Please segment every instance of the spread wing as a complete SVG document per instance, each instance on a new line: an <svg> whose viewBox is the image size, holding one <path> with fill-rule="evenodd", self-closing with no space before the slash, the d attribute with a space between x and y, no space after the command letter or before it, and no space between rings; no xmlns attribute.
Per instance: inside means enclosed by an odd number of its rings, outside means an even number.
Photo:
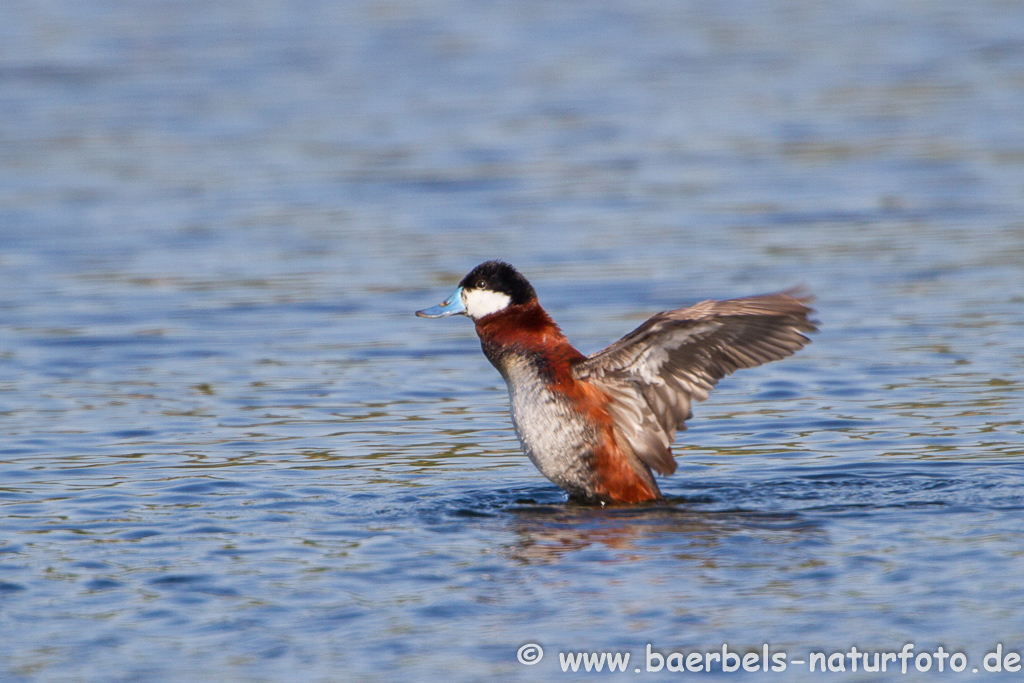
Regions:
<svg viewBox="0 0 1024 683"><path fill-rule="evenodd" d="M677 468L670 449L677 430L685 429L685 422L691 415L691 401L704 401L717 381L738 369L754 367L789 356L810 342L804 334L818 330L808 317L813 311L808 305L813 298L798 291L720 301L704 301L688 308L659 313L609 347L573 364L572 370L575 378L589 381L614 398L608 408L622 438L645 463L662 474L671 474Z"/></svg>

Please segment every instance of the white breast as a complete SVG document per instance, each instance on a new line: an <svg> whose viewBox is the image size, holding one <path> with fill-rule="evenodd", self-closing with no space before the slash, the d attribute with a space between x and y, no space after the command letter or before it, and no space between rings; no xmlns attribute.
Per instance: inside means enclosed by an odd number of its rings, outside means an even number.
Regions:
<svg viewBox="0 0 1024 683"><path fill-rule="evenodd" d="M589 458L598 438L595 430L572 409L564 396L548 389L532 363L527 358L514 358L505 363L504 374L509 388L512 420L524 451L542 474L558 486L578 495L589 495L593 486Z"/></svg>

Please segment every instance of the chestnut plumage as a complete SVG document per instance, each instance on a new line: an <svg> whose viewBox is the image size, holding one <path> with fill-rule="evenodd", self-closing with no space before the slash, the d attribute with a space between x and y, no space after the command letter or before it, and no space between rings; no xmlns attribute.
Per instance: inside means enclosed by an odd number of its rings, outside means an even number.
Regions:
<svg viewBox="0 0 1024 683"><path fill-rule="evenodd" d="M508 384L513 424L526 455L549 480L566 490L572 498L592 502L637 503L662 498L652 471L668 476L677 468L671 449L677 431L684 429L694 401L704 401L718 380L735 371L787 357L810 342L805 335L818 329L809 319L811 296L795 291L721 301L704 301L688 308L659 313L604 350L587 357L574 348L539 303L532 285L507 262L489 261L476 267L462 280L455 294L441 306L417 312L427 318L462 313L474 319L483 351Z"/></svg>

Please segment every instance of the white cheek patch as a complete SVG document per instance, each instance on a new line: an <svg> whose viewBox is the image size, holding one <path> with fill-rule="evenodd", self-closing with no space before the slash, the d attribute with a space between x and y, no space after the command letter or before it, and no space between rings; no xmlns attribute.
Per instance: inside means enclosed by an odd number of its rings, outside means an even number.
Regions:
<svg viewBox="0 0 1024 683"><path fill-rule="evenodd" d="M463 291L462 295L467 315L475 320L499 311L507 307L512 299L506 294L488 290L481 290L469 289Z"/></svg>

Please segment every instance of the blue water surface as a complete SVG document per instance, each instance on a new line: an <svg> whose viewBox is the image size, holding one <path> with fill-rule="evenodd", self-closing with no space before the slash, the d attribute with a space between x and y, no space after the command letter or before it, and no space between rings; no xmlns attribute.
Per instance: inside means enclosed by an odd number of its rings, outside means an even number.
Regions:
<svg viewBox="0 0 1024 683"><path fill-rule="evenodd" d="M643 671L647 644L662 653L770 649L803 660L812 652L961 650L970 676L990 650L1024 651L1024 115L1024 6L1010 2L598 2L364 1L16 0L0 7L0 681L429 681L561 679L560 652L630 652L633 678L675 679L702 675ZM488 258L506 258L530 277L546 307L585 354L595 352L661 309L804 284L816 293L821 331L797 357L725 379L676 443L679 472L660 481L667 505L604 509L574 506L521 455L507 415L507 393L465 319L419 320L411 312L441 301L469 268ZM821 680L794 663L784 673L733 673L737 679ZM547 653L537 665L520 665L516 651L533 642ZM829 678L878 680L852 670Z"/></svg>

